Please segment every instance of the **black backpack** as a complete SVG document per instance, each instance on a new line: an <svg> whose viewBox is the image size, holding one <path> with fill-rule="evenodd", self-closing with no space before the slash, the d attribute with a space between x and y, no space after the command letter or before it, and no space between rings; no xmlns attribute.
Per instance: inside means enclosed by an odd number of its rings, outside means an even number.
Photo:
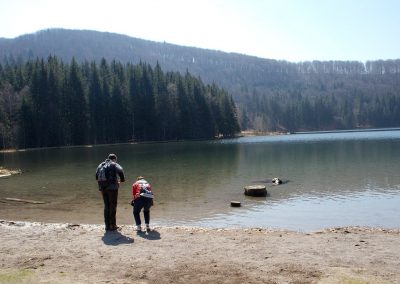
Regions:
<svg viewBox="0 0 400 284"><path fill-rule="evenodd" d="M98 171L97 178L98 184L102 187L106 187L115 182L116 177L115 168L115 163L114 165L111 161L107 161L102 163Z"/></svg>

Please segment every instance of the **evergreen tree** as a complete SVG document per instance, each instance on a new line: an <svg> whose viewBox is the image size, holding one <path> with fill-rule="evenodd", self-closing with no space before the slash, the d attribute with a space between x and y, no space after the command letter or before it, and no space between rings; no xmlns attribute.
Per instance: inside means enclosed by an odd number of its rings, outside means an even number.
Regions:
<svg viewBox="0 0 400 284"><path fill-rule="evenodd" d="M32 116L35 136L35 140L34 147L47 147L50 138L49 133L49 128L48 119L47 115L51 107L50 102L48 80L48 75L47 66L43 59L37 59L35 63L32 78L32 82L30 87L32 99L33 117Z"/></svg>
<svg viewBox="0 0 400 284"><path fill-rule="evenodd" d="M87 107L85 91L84 82L80 69L75 59L72 59L71 64L69 70L68 76L65 81L65 91L64 89L66 100L66 118L68 122L68 130L67 145L82 145L86 143L88 130L87 123Z"/></svg>
<svg viewBox="0 0 400 284"><path fill-rule="evenodd" d="M88 96L89 120L89 142L93 144L104 143L105 139L104 136L105 134L103 130L105 127L106 112L105 111L105 100L102 89L100 76L99 71L95 62L92 62L90 65L89 79Z"/></svg>
<svg viewBox="0 0 400 284"><path fill-rule="evenodd" d="M126 142L133 138L138 141L213 138L218 135L231 136L239 131L235 106L231 96L215 85L204 85L200 78L195 78L188 72L183 76L176 72L164 73L158 63L153 71L151 66L144 63L123 65L114 60L109 66L104 58L98 68L95 62L79 64L73 58L68 66L54 56L49 56L46 61L42 59L11 65L5 68L0 64L0 130L1 148L20 147L42 147L55 146Z"/></svg>
<svg viewBox="0 0 400 284"><path fill-rule="evenodd" d="M63 75L62 68L57 58L53 57L49 57L48 62L48 90L47 94L48 98L48 107L46 111L47 123L48 130L47 131L47 137L46 146L57 146L62 145L64 140L62 128L62 118L60 106L61 102L60 96L62 88Z"/></svg>

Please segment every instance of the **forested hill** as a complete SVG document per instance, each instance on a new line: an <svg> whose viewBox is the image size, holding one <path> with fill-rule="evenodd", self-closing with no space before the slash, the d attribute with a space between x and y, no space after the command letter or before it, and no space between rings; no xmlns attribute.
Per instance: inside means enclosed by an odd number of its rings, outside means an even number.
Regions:
<svg viewBox="0 0 400 284"><path fill-rule="evenodd" d="M46 58L50 53L69 63L73 57L79 62L106 59L109 63L113 60L124 63L129 62L134 63L145 62L153 66L158 62L164 71L178 71L184 74L187 70L195 76L200 76L203 82L208 83L214 82L229 92L233 97L238 107L241 128L265 131L283 131L345 129L360 127L379 127L400 126L400 59L361 62L353 61L316 61L295 63L261 58L239 54L169 44L144 40L116 34L82 30L50 29L12 39L0 39L0 60L7 63L13 60Z"/></svg>
<svg viewBox="0 0 400 284"><path fill-rule="evenodd" d="M183 46L140 39L113 33L82 30L48 29L32 34L23 35L14 39L8 39L0 38L0 59L12 58L25 60L38 58L46 58L53 54L65 62L69 62L73 57L79 62L94 60L98 62L104 58L109 62L113 60L123 63L133 63L146 62L153 66L158 62L164 71L177 71L182 73L188 71L196 76L200 76L205 83L219 82L229 87L234 79L225 74L235 73L237 67L247 65L246 69L259 62L260 58L211 50Z"/></svg>
<svg viewBox="0 0 400 284"><path fill-rule="evenodd" d="M53 55L45 59L37 59L11 65L0 66L0 149L114 143L124 143L130 141L160 141L194 139L212 139L216 137L231 137L239 131L236 110L232 99L225 91L214 84L207 85L189 73L165 72L157 65L153 67L146 63L132 64L124 64L114 61L109 63L104 59L99 63L85 61L79 64L73 58L70 63L65 63Z"/></svg>

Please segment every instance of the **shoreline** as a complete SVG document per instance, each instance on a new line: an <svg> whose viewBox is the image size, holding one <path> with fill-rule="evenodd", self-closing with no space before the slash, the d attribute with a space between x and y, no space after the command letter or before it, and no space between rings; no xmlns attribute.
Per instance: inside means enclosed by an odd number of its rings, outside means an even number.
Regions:
<svg viewBox="0 0 400 284"><path fill-rule="evenodd" d="M57 149L72 148L87 148L107 146L124 145L149 144L175 143L184 142L209 141L237 138L249 136L264 136L279 135L283 135L287 133L281 132L273 132L251 131L243 131L231 137L216 137L213 139L186 139L176 140L144 141L132 141L116 143L96 144L71 145L60 146L44 147L24 148L20 148L0 149L0 153L11 153L31 151L40 150Z"/></svg>
<svg viewBox="0 0 400 284"><path fill-rule="evenodd" d="M8 169L1 166L0 167L0 178L4 177L8 177L12 175L19 174L20 174L23 172L19 169Z"/></svg>
<svg viewBox="0 0 400 284"><path fill-rule="evenodd" d="M103 226L98 224L47 223L0 220L0 251L3 257L0 261L0 283L26 283L37 282L58 283L230 283L400 283L400 229L389 229L362 227L352 227L334 228L307 233L283 230L274 230L257 228L243 229L223 229L192 227L172 227L156 226L149 232L136 233L131 225L121 225L121 231L105 232Z"/></svg>
<svg viewBox="0 0 400 284"><path fill-rule="evenodd" d="M9 153L21 152L37 150L53 149L74 148L89 148L101 146L125 145L134 144L152 144L167 143L182 142L209 141L225 139L238 138L243 137L266 136L274 136L296 134L313 134L336 133L359 132L366 132L370 131L374 132L381 131L396 131L400 130L400 127L391 127L387 128L364 128L346 129L342 130L338 129L328 130L298 131L293 132L289 131L266 131L246 130L242 131L231 137L216 137L213 139L193 139L171 140L149 141L131 141L118 143L100 144L67 145L63 146L42 147L30 148L18 148L0 149L0 153L4 154Z"/></svg>

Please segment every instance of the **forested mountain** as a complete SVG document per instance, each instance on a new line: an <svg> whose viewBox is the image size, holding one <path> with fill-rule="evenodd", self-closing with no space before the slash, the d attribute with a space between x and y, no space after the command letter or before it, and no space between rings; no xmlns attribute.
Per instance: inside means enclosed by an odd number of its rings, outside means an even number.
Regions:
<svg viewBox="0 0 400 284"><path fill-rule="evenodd" d="M52 29L12 39L0 39L0 57L5 64L28 59L45 58L51 53L68 63L74 57L77 62L94 61L98 63L104 58L109 62L113 60L123 63L137 64L141 62L147 63L154 67L158 63L162 70L184 73L188 71L195 76L199 76L207 85L214 82L229 92L237 105L241 128L265 131L283 131L345 129L361 127L381 127L400 126L400 59L368 61L364 63L355 61L318 61L294 63L224 52L143 40L116 34L91 31Z"/></svg>
<svg viewBox="0 0 400 284"><path fill-rule="evenodd" d="M110 64L104 59L99 63L86 61L79 63L74 59L66 63L54 56L50 56L46 59L35 59L21 63L0 65L0 149L17 147L22 148L111 143L118 143L132 141L158 141L190 139L212 139L218 136L234 136L239 130L235 107L232 99L225 91L214 84L207 85L187 72L182 75L177 72L164 72L159 65L153 67L146 63L132 64L123 64L114 60Z"/></svg>

